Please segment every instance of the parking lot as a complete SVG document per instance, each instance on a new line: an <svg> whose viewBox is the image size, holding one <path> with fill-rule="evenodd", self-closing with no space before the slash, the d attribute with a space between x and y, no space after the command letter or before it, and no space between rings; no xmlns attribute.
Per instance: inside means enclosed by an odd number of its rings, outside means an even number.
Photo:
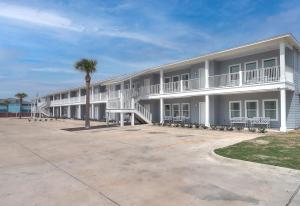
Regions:
<svg viewBox="0 0 300 206"><path fill-rule="evenodd" d="M236 205L261 205L280 206L289 205L293 206L300 205L300 194L295 194L300 182L300 172L295 170L223 158L216 155L212 152L214 148L223 147L244 140L256 137L260 134L251 134L246 132L214 131L195 129L173 128L144 125L93 129L73 132L62 130L68 128L75 128L83 125L83 121L67 120L56 120L44 122L29 122L25 119L1 119L0 120L0 205L6 206L19 205L27 206L38 205L46 206L71 205L156 205L199 205L203 206ZM94 122L93 126L105 123Z"/></svg>

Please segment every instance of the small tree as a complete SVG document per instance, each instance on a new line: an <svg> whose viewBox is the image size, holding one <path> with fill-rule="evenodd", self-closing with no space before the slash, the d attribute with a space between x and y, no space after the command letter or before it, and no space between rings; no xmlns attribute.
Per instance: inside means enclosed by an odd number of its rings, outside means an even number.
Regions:
<svg viewBox="0 0 300 206"><path fill-rule="evenodd" d="M23 99L28 96L26 93L18 93L14 96L17 97L19 100L20 108L19 111L20 109L19 115L20 120L22 116L22 109Z"/></svg>
<svg viewBox="0 0 300 206"><path fill-rule="evenodd" d="M86 91L86 98L85 117L85 128L90 128L90 88L91 78L90 74L94 73L97 69L96 68L97 62L96 60L88 59L82 59L78 61L77 61L74 66L76 70L85 73Z"/></svg>

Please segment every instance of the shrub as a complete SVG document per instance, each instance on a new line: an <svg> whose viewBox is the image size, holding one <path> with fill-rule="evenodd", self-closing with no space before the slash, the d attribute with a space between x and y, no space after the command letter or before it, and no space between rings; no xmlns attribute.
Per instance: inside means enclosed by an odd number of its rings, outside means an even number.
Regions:
<svg viewBox="0 0 300 206"><path fill-rule="evenodd" d="M254 132L252 133L256 132L256 128L252 127L248 127L248 131L250 132Z"/></svg>
<svg viewBox="0 0 300 206"><path fill-rule="evenodd" d="M226 130L229 131L233 131L233 127L229 126L226 126Z"/></svg>
<svg viewBox="0 0 300 206"><path fill-rule="evenodd" d="M212 125L210 126L212 130L217 130L217 126L216 125Z"/></svg>
<svg viewBox="0 0 300 206"><path fill-rule="evenodd" d="M260 127L259 129L258 127L258 132L261 133L266 133L266 127Z"/></svg>
<svg viewBox="0 0 300 206"><path fill-rule="evenodd" d="M244 127L240 126L236 126L236 128L235 126L236 130L240 131L244 129Z"/></svg>
<svg viewBox="0 0 300 206"><path fill-rule="evenodd" d="M201 125L202 130L203 129L207 129L208 127L204 125Z"/></svg>

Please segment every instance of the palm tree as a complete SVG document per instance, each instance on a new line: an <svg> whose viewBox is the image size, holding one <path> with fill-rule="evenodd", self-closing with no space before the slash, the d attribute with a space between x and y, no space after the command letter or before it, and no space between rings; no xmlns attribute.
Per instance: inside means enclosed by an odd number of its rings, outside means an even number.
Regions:
<svg viewBox="0 0 300 206"><path fill-rule="evenodd" d="M20 110L19 117L21 120L22 112L22 107L23 99L28 96L26 93L18 93L14 96L17 97L19 100L20 106Z"/></svg>
<svg viewBox="0 0 300 206"><path fill-rule="evenodd" d="M6 98L3 102L3 103L6 107L6 115L8 118L8 112L9 100L7 99Z"/></svg>
<svg viewBox="0 0 300 206"><path fill-rule="evenodd" d="M77 61L74 66L76 70L80 71L85 73L86 91L86 98L85 117L85 128L90 128L90 111L89 113L90 107L90 88L91 78L90 74L94 73L97 69L96 70L97 61L92 59L82 59L78 61Z"/></svg>

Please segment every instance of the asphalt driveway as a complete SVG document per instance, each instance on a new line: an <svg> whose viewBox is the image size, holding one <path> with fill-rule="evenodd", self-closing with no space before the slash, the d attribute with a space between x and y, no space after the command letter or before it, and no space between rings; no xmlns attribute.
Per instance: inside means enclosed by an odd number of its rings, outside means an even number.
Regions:
<svg viewBox="0 0 300 206"><path fill-rule="evenodd" d="M30 122L26 120L12 119L0 119L0 205L6 206L19 205L25 206L38 205L46 206L85 205L156 205L197 205L206 206L231 205L261 205L280 206L289 205L293 206L300 205L300 195L297 189L300 184L300 171L222 158L211 153L214 148L225 146L247 139L254 138L258 134L209 131L189 129L146 126L102 128L86 131L66 131L61 129L78 127L84 124L80 121L62 120L47 122Z"/></svg>

